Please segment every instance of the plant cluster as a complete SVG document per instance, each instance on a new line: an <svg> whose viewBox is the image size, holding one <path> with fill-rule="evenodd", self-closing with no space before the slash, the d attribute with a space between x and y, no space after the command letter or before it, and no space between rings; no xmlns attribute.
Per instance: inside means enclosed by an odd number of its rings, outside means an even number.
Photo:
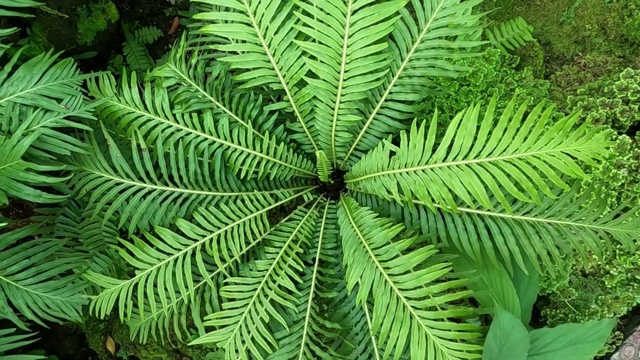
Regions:
<svg viewBox="0 0 640 360"><path fill-rule="evenodd" d="M98 2L93 2L87 5L80 6L77 10L78 12L77 29L78 35L78 43L82 45L91 44L94 40L97 34L108 28L109 25L115 23L120 17L117 7L111 0L102 0Z"/></svg>
<svg viewBox="0 0 640 360"><path fill-rule="evenodd" d="M640 291L637 287L636 252L619 247L606 248L603 258L590 254L585 258L568 256L565 262L566 267L558 278L546 276L542 289L545 299L540 305L542 315L548 324L555 325L567 322L579 322L621 317L635 307L640 301ZM637 115L628 109L638 106L638 84L637 71L626 69L616 77L607 77L584 86L577 91L578 96L570 97L568 102L577 111L582 111L584 121L588 121L610 127L621 133L628 132L637 122ZM609 156L583 183L584 188L600 194L607 199L607 207L605 211L610 211L628 203L636 203L640 197L640 179L639 175L640 153L636 138L621 135L615 137L615 143ZM623 340L621 332L616 332L612 336L602 354L615 349Z"/></svg>
<svg viewBox="0 0 640 360"><path fill-rule="evenodd" d="M515 93L523 99L531 99L530 108L548 98L550 85L548 81L535 78L531 68L526 67L521 70L515 70L519 63L518 57L506 54L495 48L488 48L480 56L455 60L456 64L473 70L463 73L455 78L440 78L433 80L440 92L426 96L420 101L418 112L420 117L427 117L437 110L441 114L440 118L444 121L452 119L461 111L465 110L469 103L489 102L494 96L497 100L497 109L505 109Z"/></svg>
<svg viewBox="0 0 640 360"><path fill-rule="evenodd" d="M559 116L551 105L508 93L529 76L499 71L495 51L484 54L495 60L478 73L466 73L483 50L481 13L474 11L480 0L351 0L347 1L199 0L191 32L180 40L160 64L151 64L143 79L133 68L116 77L110 72L82 75L72 62L44 53L18 66L19 50L0 71L0 154L0 204L18 200L47 205L25 223L12 221L0 234L0 308L0 316L26 331L31 323L79 321L84 310L100 318L116 316L130 328L131 337L145 344L150 338L205 345L222 352L225 359L475 359L483 357L483 330L475 319L480 311L489 311L498 329L504 307L526 325L537 293L537 273L555 273L566 252L601 254L605 245L618 244L631 249L640 233L640 222L631 206L609 209L599 193L580 191L589 170L606 160L612 144L609 132L581 121L577 113ZM525 360L536 356L570 329L541 329L528 332ZM580 327L597 338L584 349L585 360L600 339L609 334L612 321L605 320ZM478 268L491 289L514 289L504 297L482 295L482 281L465 272L461 259L469 259L466 268ZM443 88L455 95L459 89L470 103L425 99ZM486 79L504 84L479 101ZM466 74L467 89L442 80ZM471 306L472 295L482 308Z"/></svg>
<svg viewBox="0 0 640 360"><path fill-rule="evenodd" d="M636 70L628 68L623 71L614 79L603 79L589 84L578 90L576 96L570 96L568 99L569 106L576 111L582 111L585 116L586 120L594 124L607 125L621 133L625 133L640 121L640 70Z"/></svg>

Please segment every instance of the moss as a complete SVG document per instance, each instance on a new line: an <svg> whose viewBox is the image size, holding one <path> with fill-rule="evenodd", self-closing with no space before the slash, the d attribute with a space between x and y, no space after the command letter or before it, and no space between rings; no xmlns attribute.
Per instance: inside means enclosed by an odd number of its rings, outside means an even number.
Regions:
<svg viewBox="0 0 640 360"><path fill-rule="evenodd" d="M521 16L534 27L534 37L540 41L551 59L563 62L570 61L575 56L596 52L607 54L611 56L626 56L630 54L628 39L625 33L629 3L638 0L624 0L614 3L608 3L601 0L486 0L483 6L487 8L498 8L498 10L489 15L493 20L502 21Z"/></svg>
<svg viewBox="0 0 640 360"><path fill-rule="evenodd" d="M78 42L83 45L92 43L98 33L107 29L110 23L115 23L119 18L118 9L112 1L105 1L95 2L78 8L78 13L77 32Z"/></svg>
<svg viewBox="0 0 640 360"><path fill-rule="evenodd" d="M550 94L552 100L559 104L561 109L567 112L571 110L567 101L567 97L577 95L578 90L586 85L600 80L604 78L610 78L620 71L625 63L622 59L602 54L590 54L583 56L578 56L570 63L555 68L553 73L549 79L551 83Z"/></svg>
<svg viewBox="0 0 640 360"><path fill-rule="evenodd" d="M524 47L517 49L514 54L520 58L520 60L517 69L524 69L529 68L535 78L543 79L545 75L545 55L544 50L540 44L536 41L532 41L527 43Z"/></svg>

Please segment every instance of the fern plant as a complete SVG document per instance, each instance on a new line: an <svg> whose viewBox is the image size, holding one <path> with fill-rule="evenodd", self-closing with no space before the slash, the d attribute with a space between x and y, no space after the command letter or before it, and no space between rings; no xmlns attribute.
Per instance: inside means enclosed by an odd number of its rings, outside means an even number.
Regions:
<svg viewBox="0 0 640 360"><path fill-rule="evenodd" d="M487 28L487 37L491 44L504 52L513 51L523 46L528 42L536 40L532 37L533 30L533 26L529 25L524 18L518 16L517 18L511 19L498 25L494 26L493 30Z"/></svg>
<svg viewBox="0 0 640 360"><path fill-rule="evenodd" d="M41 208L42 213L30 219L10 219L0 216L0 317L7 328L0 328L0 357L11 359L37 359L43 357L27 355L11 355L18 347L28 345L37 339L23 333L34 323L44 327L53 322L79 321L82 307L86 302L85 296L86 280L82 279L82 268L89 263L67 248L67 238L58 235L51 221L60 209L53 207L66 199L69 192L64 183L69 179L65 158L71 154L86 152L85 145L72 133L91 129L80 120L93 121L92 106L86 100L82 85L89 75L81 74L72 59L62 59L49 52L24 61L23 49L18 49L12 57L7 59L2 57L4 48L0 48L0 116L0 211L21 202L51 206L48 214ZM40 4L30 1L13 0L0 2L0 15L23 16L23 12L5 10L5 8L23 10ZM13 335L18 327L21 333Z"/></svg>
<svg viewBox="0 0 640 360"><path fill-rule="evenodd" d="M610 145L607 133L587 125L576 126L577 114L553 121L553 107L540 103L529 112L527 102L514 98L505 109L497 109L495 100L487 104L471 104L440 131L442 124L436 111L430 119L414 119L419 100L433 90L435 77L454 76L467 69L452 60L473 55L485 43L477 40L482 15L473 12L480 0L297 0L201 0L194 21L200 30L177 43L165 61L140 82L135 72L123 74L120 80L106 73L87 81L98 121L84 120L81 150L66 152L74 175L69 184L80 209L60 223L56 233L89 245L73 228L76 223L91 229L92 239L121 230L116 245L88 247L97 250L81 260L89 265L72 269L100 289L97 293L76 284L77 277L63 279L73 284L59 289L61 296L71 289L90 292L90 312L104 318L116 311L138 340L173 338L223 349L226 359L472 359L482 357L482 330L468 318L474 314L465 280L451 271L451 256L441 249L452 246L471 258L523 268L529 260L539 271L552 271L561 251L597 252L603 241L618 241L630 247L640 231L638 220L624 207L601 217L597 200L590 209L581 206L576 186L586 175L584 167L597 165ZM8 99L22 98L21 106L38 106L52 111L71 91L40 92L36 81ZM44 316L73 318L77 310L65 302L54 310L41 310ZM125 265L115 272L99 252L115 251ZM56 255L62 270L76 252ZM48 245L47 237L34 236L35 241ZM66 249L79 249L72 240ZM29 184L30 177L14 179Z"/></svg>

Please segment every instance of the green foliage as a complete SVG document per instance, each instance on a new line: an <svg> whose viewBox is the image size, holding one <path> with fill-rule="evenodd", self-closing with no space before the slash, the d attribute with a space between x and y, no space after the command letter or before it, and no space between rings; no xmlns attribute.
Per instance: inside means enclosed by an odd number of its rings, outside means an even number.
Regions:
<svg viewBox="0 0 640 360"><path fill-rule="evenodd" d="M91 44L94 40L97 34L107 29L109 25L117 21L120 16L116 6L111 0L100 0L78 7L78 18L77 23L78 39L78 43L82 45Z"/></svg>
<svg viewBox="0 0 640 360"><path fill-rule="evenodd" d="M0 0L0 18L20 17L24 18L32 17L34 16L28 12L29 8L34 8L40 6L42 3L31 0ZM9 28L0 28L0 58L9 47L9 45L3 43L3 39L19 31L19 29L15 27L11 27Z"/></svg>
<svg viewBox="0 0 640 360"><path fill-rule="evenodd" d="M497 305L496 310L488 333L484 348L482 360L497 360L509 358L515 360L527 360L531 344L528 331L518 318L508 311Z"/></svg>
<svg viewBox="0 0 640 360"><path fill-rule="evenodd" d="M532 69L526 68L521 71L514 70L518 63L517 57L503 54L497 49L489 48L480 57L466 58L457 61L458 64L473 69L454 79L448 78L441 78L433 80L443 92L434 96L428 96L421 100L419 113L421 117L429 117L437 108L443 121L449 120L467 107L469 103L482 102L487 102L493 97L497 97L497 109L504 109L512 98L515 93L519 94L524 98L532 98L532 104L537 104L549 96L548 91L550 85L547 81L537 79L533 76Z"/></svg>
<svg viewBox="0 0 640 360"><path fill-rule="evenodd" d="M318 173L318 177L321 181L326 182L330 182L331 180L330 178L332 170L332 166L323 150L321 150L316 152L316 166Z"/></svg>
<svg viewBox="0 0 640 360"><path fill-rule="evenodd" d="M146 46L153 43L163 35L162 31L158 28L154 26L150 26L137 28L135 24L131 26L123 24L123 28L126 40L123 44L123 53L128 69L142 74L155 66L155 61L151 56ZM111 64L111 67L115 67L116 73L120 73L124 64Z"/></svg>
<svg viewBox="0 0 640 360"><path fill-rule="evenodd" d="M350 1L200 0L194 19L198 34L182 38L161 64L146 64L137 71L149 70L142 80L135 70L125 70L119 79L108 73L89 79L87 87L96 121L90 116L75 116L60 124L65 131L39 130L32 141L10 143L23 167L0 179L2 186L18 181L43 185L32 173L45 173L57 164L56 173L70 169L73 179L48 192L72 198L42 216L45 222L2 233L9 240L0 258L26 285L5 292L17 311L2 315L17 323L77 319L84 299L89 298L89 313L101 318L116 316L130 328L131 337L138 340L179 341L223 351L225 359L480 359L483 335L469 300L474 290L490 289L495 297L474 296L486 308L508 303L520 326L529 319L538 283L522 273L552 271L568 250L600 254L604 243L631 245L640 232L635 212L627 208L606 209L606 202L590 192L577 196L588 169L604 161L612 144L607 131L578 122L578 114L560 117L543 101L524 101L510 92L522 85L515 81L487 98L460 97L467 103L452 103L441 118L437 109L416 118L424 95L437 93L438 85L455 94L458 88L441 80L469 73L467 59L481 54L479 1L412 0ZM81 77L72 64L44 55L29 65L30 77L10 65L1 80L13 73L0 91L0 109L5 115L2 131L22 139L29 114L65 114L74 99L86 110ZM452 250L479 265L480 280L469 279L456 272ZM532 357L546 338L544 331L528 332ZM494 63L481 73L500 83L502 74ZM140 43L151 41L154 32L129 32ZM54 301L39 301L29 288L43 296L58 295ZM4 197L26 197L15 190ZM480 93L485 85L476 85L470 93Z"/></svg>
<svg viewBox="0 0 640 360"><path fill-rule="evenodd" d="M623 71L614 79L605 79L589 84L578 90L576 96L570 96L568 99L569 106L575 111L582 111L586 121L596 124L606 125L611 127L617 131L623 133L627 132L630 128L640 121L640 70L635 70L628 68Z"/></svg>
<svg viewBox="0 0 640 360"><path fill-rule="evenodd" d="M524 325L517 318L507 311L498 307L490 328L485 345L483 360L499 360L507 358L515 360L554 360L558 359L581 360L592 360L608 337L616 321L608 319L577 324L565 324L552 328L546 328L536 329L528 332Z"/></svg>
<svg viewBox="0 0 640 360"><path fill-rule="evenodd" d="M18 329L12 328L8 329L0 329L0 359L7 360L32 360L45 359L45 356L31 355L9 355L14 350L26 346L38 340L32 337L36 334L18 334L12 335Z"/></svg>
<svg viewBox="0 0 640 360"><path fill-rule="evenodd" d="M493 46L505 52L512 51L523 46L528 42L536 40L532 37L533 27L526 22L522 17L518 17L495 26L494 26L493 30L486 29L486 35Z"/></svg>

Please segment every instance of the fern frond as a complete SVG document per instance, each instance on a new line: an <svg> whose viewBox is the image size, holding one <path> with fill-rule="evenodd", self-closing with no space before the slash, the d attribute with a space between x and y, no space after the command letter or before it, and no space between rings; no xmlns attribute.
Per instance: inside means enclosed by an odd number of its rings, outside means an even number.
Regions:
<svg viewBox="0 0 640 360"><path fill-rule="evenodd" d="M285 179L294 176L316 176L311 162L268 134L262 139L256 138L251 131L241 127L231 128L228 119L215 119L210 111L201 115L194 113L181 113L173 110L166 89L159 83L145 82L143 95L138 89L135 73L131 73L129 81L127 75L123 75L123 84L120 88L113 77L109 75L102 76L99 81L89 81L90 94L102 101L97 108L99 118L120 130L125 130L130 138L137 130L149 145L158 142L169 144L179 138L185 147L194 147L196 156L201 156L204 151L213 154L221 148L224 153L224 158L231 171L243 178L264 177ZM224 166L219 163L213 166Z"/></svg>
<svg viewBox="0 0 640 360"><path fill-rule="evenodd" d="M50 52L41 54L31 59L13 71L14 66L19 54L15 55L13 59L0 72L0 119L2 119L12 104L28 106L60 113L64 109L63 102L77 98L82 95L82 84L84 80L95 76L91 74L81 74L73 59L65 59L58 61L58 56Z"/></svg>
<svg viewBox="0 0 640 360"><path fill-rule="evenodd" d="M444 206L434 204L435 211L429 210L423 202L414 200L412 208L401 206L367 194L355 194L360 202L374 208L389 209L389 215L410 227L419 226L423 234L435 234L434 241L439 242L446 246L454 246L468 255L474 260L485 258L495 264L506 264L511 271L511 263L515 263L524 270L528 258L538 272L554 272L566 253L575 251L585 259L587 251L601 256L603 243L621 242L628 249L635 249L634 240L640 236L640 221L624 208L616 209L605 216L601 215L606 207L606 200L589 201L590 193L577 197L578 188L575 188L553 199L545 198L541 205L524 203L510 198L510 212L498 203L493 210L458 207L456 212L447 211ZM591 203L588 207L581 206L586 203Z"/></svg>
<svg viewBox="0 0 640 360"><path fill-rule="evenodd" d="M331 163L322 149L321 151L316 152L316 166L318 173L318 177L321 181L325 182L329 182L331 181L330 177L333 170Z"/></svg>
<svg viewBox="0 0 640 360"><path fill-rule="evenodd" d="M283 181L266 181L240 180L227 173L225 168L217 166L210 170L210 164L224 164L221 152L210 153L205 149L200 159L196 154L195 143L184 147L181 141L166 148L159 140L154 148L148 146L138 132L130 140L130 150L126 158L123 154L117 144L103 127L103 136L108 144L108 158L104 154L95 137L89 136L86 141L91 145L92 152L86 156L76 157L75 166L76 173L71 183L72 187L81 198L88 194L88 206L95 205L92 219L100 212L103 223L113 218L119 229L126 224L130 236L138 229L149 230L151 226L169 226L177 217L190 219L193 211L199 207L210 207L221 201L225 201L269 194L279 199L286 198L296 191L311 188L303 183L295 180ZM131 164L125 160L127 157L133 160Z"/></svg>
<svg viewBox="0 0 640 360"><path fill-rule="evenodd" d="M145 234L146 242L134 236L133 241L121 240L122 248L118 249L119 253L124 260L137 270L134 277L124 280L112 278L90 271L85 275L89 280L103 288L102 292L91 301L91 312L102 318L108 316L117 303L121 320L129 319L136 308L139 314L145 314L148 307L152 315L157 313L157 302L166 308L169 301L175 301L176 291L182 295L189 294L194 300L193 283L194 275L209 279L209 274L217 268L224 268L223 262L230 263L233 256L238 256L248 244L265 234L269 229L268 212L309 193L313 188L297 192L288 198L278 201L267 195L249 197L226 204L219 203L216 208L199 210L194 216L196 223L179 220L176 224L182 235L160 227L155 230L156 235ZM137 303L132 302L135 293L137 297Z"/></svg>
<svg viewBox="0 0 640 360"><path fill-rule="evenodd" d="M131 331L132 338L139 338L142 343L146 343L150 334L155 339L167 339L171 333L175 333L178 339L183 340L183 334L188 334L187 315L191 314L191 319L201 335L205 334L201 312L204 306L212 312L220 311L220 305L218 299L219 290L222 285L223 278L222 274L235 274L241 263L247 259L270 234L281 231L284 225L291 222L295 215L304 210L307 204L300 206L298 210L291 213L268 231L256 238L228 261L222 261L221 267L213 269L206 277L202 277L198 274L194 274L194 285L184 294L178 293L165 304L158 302L155 314L148 310L141 314L135 308L131 317L128 321Z"/></svg>
<svg viewBox="0 0 640 360"><path fill-rule="evenodd" d="M323 150L335 168L341 158L345 156L352 141L351 128L363 119L360 108L360 102L368 97L371 90L383 83L390 54L384 52L387 48L387 36L394 28L394 23L399 17L397 13L405 4L406 0L387 1L371 5L369 0L351 0L345 1L327 0L317 1L308 0L298 2L301 12L296 13L303 23L299 31L309 36L308 40L295 41L306 53L305 61L314 76L304 77L309 82L314 98L314 126L317 130L319 147Z"/></svg>
<svg viewBox="0 0 640 360"><path fill-rule="evenodd" d="M38 134L27 152L30 157L46 160L51 160L62 155L66 156L76 153L87 153L86 144L73 135L72 131L86 131L92 129L76 120L81 119L89 122L95 119L92 113L93 105L87 103L83 95L75 97L70 97L61 102L57 112L49 111L21 106L12 106L8 108L3 119L0 119L0 132L15 133L22 127L21 134L25 136L34 133Z"/></svg>
<svg viewBox="0 0 640 360"><path fill-rule="evenodd" d="M64 241L50 236L50 230L38 224L33 224L18 229L2 233L0 237L0 310L0 317L7 319L15 323L17 327L26 328L23 322L18 318L18 314L44 327L46 322L80 321L81 306L85 303L83 295L85 284L72 272L78 267L77 259L66 257L60 257L58 253L64 245Z"/></svg>
<svg viewBox="0 0 640 360"><path fill-rule="evenodd" d="M568 190L569 186L561 179L561 174L575 178L582 178L587 175L578 165L578 160L592 166L606 154L609 142L607 133L586 123L572 130L578 119L578 114L573 114L551 124L552 106L544 108L544 103L538 104L523 121L527 106L527 101L516 110L516 98L511 101L498 120L494 119L496 102L494 97L485 113L483 119L479 119L480 105L473 106L460 113L452 120L439 144L435 142L438 119L436 112L427 130L425 122L414 121L409 132L401 132L398 147L386 141L365 156L346 176L346 183L350 189L374 194L383 198L409 202L413 199L423 202L433 210L433 203L455 210L459 203L457 199L469 207L481 206L488 209L494 208L489 192L507 211L511 211L511 205L506 197L507 193L520 201L541 203L540 192L550 197L556 196L548 185L549 181L556 186Z"/></svg>
<svg viewBox="0 0 640 360"><path fill-rule="evenodd" d="M295 42L299 32L296 25L300 22L292 15L294 1L248 0L197 0L197 2L217 6L219 11L209 11L198 13L193 17L197 20L201 20L206 24L199 32L228 39L228 43L216 44L211 46L222 53L218 60L228 63L231 69L240 72L233 79L243 83L242 88L250 88L266 86L277 91L283 91L284 99L278 103L278 107L292 113L300 133L292 137L299 142L304 150L311 153L320 150L316 143L316 137L312 132L310 122L312 118L311 109L308 101L312 96L309 88L298 83L307 73L307 66L304 61L302 49Z"/></svg>
<svg viewBox="0 0 640 360"><path fill-rule="evenodd" d="M143 72L148 70L154 67L155 63L144 44L140 42L133 40L128 40L123 43L123 53L125 57L127 63L129 67L132 71L138 71Z"/></svg>
<svg viewBox="0 0 640 360"><path fill-rule="evenodd" d="M364 120L357 126L355 140L342 160L342 167L350 166L368 150L373 148L389 134L394 134L407 127L407 121L414 117L416 103L428 92L433 83L429 78L443 76L455 76L464 68L453 64L450 60L475 55L463 50L475 48L484 42L460 39L456 37L471 33L481 28L478 21L483 15L472 13L471 9L482 0L461 1L441 0L411 0L411 11L407 8L401 10L401 19L397 22L389 41L389 51L391 55L390 70L385 76L383 83L370 94L373 100L370 104L365 102Z"/></svg>
<svg viewBox="0 0 640 360"><path fill-rule="evenodd" d="M0 134L0 177L0 205L8 204L10 196L33 202L40 203L52 203L59 202L65 199L65 196L43 191L41 187L54 185L63 183L69 177L64 177L54 176L55 172L62 170L64 166L44 165L24 160L25 155L29 150L31 145L38 138L39 134L34 132L26 136L22 136L23 130L21 127L17 132L10 136L4 136ZM27 126L29 124L24 124L23 128Z"/></svg>
<svg viewBox="0 0 640 360"><path fill-rule="evenodd" d="M37 333L21 334L11 335L16 332L15 328L9 328L5 329L0 329L0 359L9 360L34 360L45 359L45 356L35 355L9 355L7 352L29 345L37 341L39 339L33 337L37 335Z"/></svg>
<svg viewBox="0 0 640 360"><path fill-rule="evenodd" d="M132 37L142 44L151 44L164 35L162 30L155 26L145 26L135 30Z"/></svg>
<svg viewBox="0 0 640 360"><path fill-rule="evenodd" d="M270 245L265 248L264 255L247 269L244 276L228 278L220 293L228 302L224 303L222 311L206 316L204 325L217 329L195 340L191 344L212 343L225 350L225 359L247 358L249 354L259 359L263 359L261 352L272 352L277 346L277 342L267 327L268 320L272 318L283 327L287 328L286 313L297 310L299 292L295 284L303 281L298 273L304 268L300 255L303 244L308 243L312 234L320 198L309 209L293 217L295 221L289 224L283 224L283 229L268 236Z"/></svg>
<svg viewBox="0 0 640 360"><path fill-rule="evenodd" d="M61 204L61 209L55 211L54 236L67 239L66 249L78 260L82 259L87 266L84 270L79 262L77 273L88 269L103 274L115 274L114 268L119 265L118 256L113 246L118 244L119 233L116 225L109 221L104 221L104 211L100 212L94 217L95 211L92 206L87 207L77 201L68 201Z"/></svg>
<svg viewBox="0 0 640 360"><path fill-rule="evenodd" d="M475 325L448 321L453 317L471 316L472 310L455 307L452 303L468 296L471 292L458 289L464 284L462 280L444 280L443 277L451 271L451 263L429 260L438 250L432 246L420 247L416 250L410 250L416 239L411 237L394 240L405 230L402 225L395 224L389 219L380 217L371 210L359 206L352 198L343 196L340 201L339 218L344 254L347 286L351 290L358 286L356 302L361 307L367 306L369 298L374 303L371 315L371 328L379 346L385 346L384 359L394 351L397 359L408 348L411 359L424 359L425 354L434 359L469 359L480 358L481 346L472 343L473 339L480 337L479 328Z"/></svg>
<svg viewBox="0 0 640 360"><path fill-rule="evenodd" d="M284 130L284 126L276 123L278 113L269 111L264 108L262 96L253 92L234 89L230 74L226 71L226 67L219 62L211 62L204 55L202 50L189 53L188 43L185 36L173 47L168 56L166 62L154 69L151 75L162 79L163 86L171 88L172 99L180 110L186 112L201 111L205 109L210 109L216 118L228 118L231 125L241 125L252 131L256 137L263 138L265 133L271 133L280 141L286 142L288 137Z"/></svg>
<svg viewBox="0 0 640 360"><path fill-rule="evenodd" d="M299 290L301 295L296 315L293 320L288 323L288 328L275 334L278 344L278 350L272 353L269 358L274 360L297 359L336 359L338 355L331 349L326 349L328 342L338 337L340 328L337 324L328 319L322 305L330 300L334 295L334 286L335 280L333 276L340 267L339 261L338 228L336 209L335 203L327 200L321 207L315 234L305 260L306 265Z"/></svg>
<svg viewBox="0 0 640 360"><path fill-rule="evenodd" d="M494 26L493 30L487 29L486 32L487 37L492 45L506 53L517 49L529 42L535 40L532 35L533 30L533 26L529 25L523 17L518 17L505 22L498 25Z"/></svg>

